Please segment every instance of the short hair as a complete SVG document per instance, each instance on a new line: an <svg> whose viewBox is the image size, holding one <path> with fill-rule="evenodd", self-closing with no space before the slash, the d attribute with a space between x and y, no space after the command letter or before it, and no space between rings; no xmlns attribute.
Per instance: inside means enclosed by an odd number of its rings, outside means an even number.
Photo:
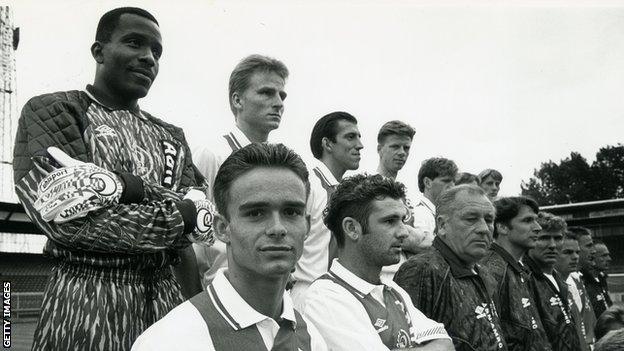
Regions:
<svg viewBox="0 0 624 351"><path fill-rule="evenodd" d="M602 313L597 320L595 326L594 331L596 339L599 340L610 331L624 328L624 306L618 305L611 306Z"/></svg>
<svg viewBox="0 0 624 351"><path fill-rule="evenodd" d="M368 218L372 211L373 203L374 200L381 200L387 197L395 199L405 199L405 186L401 183L380 175L374 175L358 174L344 179L340 182L335 191L330 197L324 218L324 223L334 236L339 247L344 247L345 243L345 234L342 227L342 222L345 217L351 217L358 221L362 227L364 232L368 232Z"/></svg>
<svg viewBox="0 0 624 351"><path fill-rule="evenodd" d="M608 333L601 339L595 344L594 351L619 351L624 350L624 330L620 329Z"/></svg>
<svg viewBox="0 0 624 351"><path fill-rule="evenodd" d="M143 9L135 7L120 7L106 12L100 19L96 31L96 41L104 43L109 42L119 22L120 18L123 14L134 14L145 18L153 22L158 26L159 24L155 17L150 13Z"/></svg>
<svg viewBox="0 0 624 351"><path fill-rule="evenodd" d="M563 236L564 241L566 239L578 241L578 234L574 232L569 230L569 227L564 233L564 238Z"/></svg>
<svg viewBox="0 0 624 351"><path fill-rule="evenodd" d="M378 133L377 140L378 144L382 144L387 137L394 135L403 137L407 137L411 140L415 134L415 130L408 124L404 122L398 120L394 120L385 123L381 128Z"/></svg>
<svg viewBox="0 0 624 351"><path fill-rule="evenodd" d="M214 198L217 209L219 213L229 219L227 212L227 208L229 203L229 193L232 183L241 176L255 168L280 168L289 170L293 172L301 179L304 184L306 192L306 200L310 190L309 177L309 173L305 164L299 155L295 152L282 144L275 144L253 143L233 153L225 160L219 169L216 176L213 187Z"/></svg>
<svg viewBox="0 0 624 351"><path fill-rule="evenodd" d="M454 178L457 176L458 168L454 161L446 158L439 157L435 157L424 160L421 165L418 175L418 185L420 192L424 192L425 189L424 180L425 177L432 179L432 180L440 176L450 176Z"/></svg>
<svg viewBox="0 0 624 351"><path fill-rule="evenodd" d="M502 182L503 178L502 174L498 171L494 169L486 169L479 173L480 174L476 177L478 178L478 183L481 184L485 178L489 177L487 176L492 176L493 179Z"/></svg>
<svg viewBox="0 0 624 351"><path fill-rule="evenodd" d="M496 214L493 237L498 238L497 224L503 224L509 227L512 219L518 215L523 205L531 208L535 214L539 214L539 207L536 201L529 197L523 196L516 196L514 197L503 197L496 200L493 204L496 210Z"/></svg>
<svg viewBox="0 0 624 351"><path fill-rule="evenodd" d="M240 93L246 90L249 86L252 75L258 72L270 72L275 73L285 81L289 75L289 71L283 62L274 58L261 55L255 54L243 58L236 66L232 72L229 79L229 94L228 99L232 113L235 113L234 103L233 105L232 95L236 92Z"/></svg>
<svg viewBox="0 0 624 351"><path fill-rule="evenodd" d="M336 111L328 114L320 118L316 123L313 128L310 139L310 147L313 155L316 159L320 159L323 154L322 139L326 137L333 142L336 142L336 136L338 132L338 125L341 120L352 123L357 124L357 119L352 115L346 112L340 111Z"/></svg>
<svg viewBox="0 0 624 351"><path fill-rule="evenodd" d="M466 191L470 195L477 195L486 196L485 191L481 188L475 185L471 184L461 184L463 185L454 186L446 190L441 193L437 200L436 207L436 218L441 215L450 215L456 211L457 204L456 199L459 194ZM436 226L436 233L437 231L437 224Z"/></svg>
<svg viewBox="0 0 624 351"><path fill-rule="evenodd" d="M539 212L537 222L542 227L542 231L548 232L563 231L567 231L567 224L565 220L548 212Z"/></svg>
<svg viewBox="0 0 624 351"><path fill-rule="evenodd" d="M455 185L467 184L471 184L473 182L479 183L477 176L473 174L466 172L462 172L457 175L455 182Z"/></svg>
<svg viewBox="0 0 624 351"><path fill-rule="evenodd" d="M593 237L592 233L588 228L579 226L571 226L573 227L568 227L567 229L577 235L577 238L580 238L582 236L589 235L587 236Z"/></svg>

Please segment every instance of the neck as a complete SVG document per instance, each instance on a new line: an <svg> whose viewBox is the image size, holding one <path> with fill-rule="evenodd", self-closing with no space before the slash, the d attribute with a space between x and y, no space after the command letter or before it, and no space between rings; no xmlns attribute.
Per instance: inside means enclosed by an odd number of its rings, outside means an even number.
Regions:
<svg viewBox="0 0 624 351"><path fill-rule="evenodd" d="M347 169L338 162L330 156L324 153L322 157L321 156L321 161L325 164L335 178L336 180L340 181Z"/></svg>
<svg viewBox="0 0 624 351"><path fill-rule="evenodd" d="M392 171L387 169L380 163L377 169L377 173L384 176L385 177L395 180L398 174L398 171Z"/></svg>
<svg viewBox="0 0 624 351"><path fill-rule="evenodd" d="M283 296L288 278L288 274L277 278L268 278L238 267L230 265L225 275L234 288L243 299L253 308L264 315L279 321L282 312L283 300Z"/></svg>
<svg viewBox="0 0 624 351"><path fill-rule="evenodd" d="M108 88L102 88L103 84L98 83L97 78L96 80L89 91L96 99L107 107L114 109L133 110L138 108L138 99L132 99L128 100L127 98L117 95L112 94Z"/></svg>
<svg viewBox="0 0 624 351"><path fill-rule="evenodd" d="M380 279L381 267L373 265L369 262L367 262L363 255L358 252L350 252L351 250L344 248L339 253L338 260L343 266L355 275L369 283L376 285L381 284Z"/></svg>
<svg viewBox="0 0 624 351"><path fill-rule="evenodd" d="M508 252L516 261L520 261L520 260L527 250L519 247L510 243L506 238L507 237L499 237L499 238L496 242L496 243Z"/></svg>
<svg viewBox="0 0 624 351"><path fill-rule="evenodd" d="M237 117L236 122L237 126L249 140L250 142L255 143L262 143L267 141L268 139L269 132L261 130L254 128L245 122L238 118Z"/></svg>
<svg viewBox="0 0 624 351"><path fill-rule="evenodd" d="M424 197L425 197L430 201L433 203L435 203L435 202L432 195L429 191L425 190L423 193Z"/></svg>

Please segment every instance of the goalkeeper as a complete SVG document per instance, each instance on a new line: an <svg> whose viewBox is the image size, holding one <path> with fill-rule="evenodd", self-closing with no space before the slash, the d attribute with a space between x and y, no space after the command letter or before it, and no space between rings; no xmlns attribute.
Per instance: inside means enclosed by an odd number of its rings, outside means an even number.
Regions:
<svg viewBox="0 0 624 351"><path fill-rule="evenodd" d="M171 267L177 265L176 276L197 282L197 271L190 241L211 245L213 208L201 190L203 179L191 162L191 155L181 129L166 123L139 109L137 101L147 94L157 74L162 45L158 23L151 14L139 8L120 8L108 12L100 20L91 53L97 63L94 85L88 85L85 91L60 92L34 97L23 108L19 123L14 152L14 177L18 196L32 220L49 237L43 253L57 261L45 290L41 314L34 336L33 350L129 350L135 339L148 327L184 300L180 284L185 279L175 279ZM187 297L202 289L197 285L184 284Z"/></svg>

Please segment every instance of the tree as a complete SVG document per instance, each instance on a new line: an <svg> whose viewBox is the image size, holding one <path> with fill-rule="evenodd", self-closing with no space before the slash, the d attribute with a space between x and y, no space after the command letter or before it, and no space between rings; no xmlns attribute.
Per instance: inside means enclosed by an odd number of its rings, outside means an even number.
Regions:
<svg viewBox="0 0 624 351"><path fill-rule="evenodd" d="M534 176L527 181L521 183L522 195L531 196L542 205L547 205L591 201L624 197L624 145L619 144L615 146L607 146L600 149L596 155L596 159L590 167L585 158L577 152L572 152L569 157L561 160L559 164L551 161L541 164L539 169L534 170Z"/></svg>

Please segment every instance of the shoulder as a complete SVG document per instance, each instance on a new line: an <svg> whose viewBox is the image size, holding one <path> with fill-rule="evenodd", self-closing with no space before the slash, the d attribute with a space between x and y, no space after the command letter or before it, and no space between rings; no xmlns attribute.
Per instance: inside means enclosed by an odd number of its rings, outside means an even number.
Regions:
<svg viewBox="0 0 624 351"><path fill-rule="evenodd" d="M206 324L198 310L188 300L172 310L164 317L144 331L135 342L132 349L133 351L182 349L189 350L213 350L212 341Z"/></svg>
<svg viewBox="0 0 624 351"><path fill-rule="evenodd" d="M431 280L436 281L442 279L450 267L437 251L432 246L424 252L411 257L404 263L400 267L395 276L394 281L403 286L410 285L416 281Z"/></svg>
<svg viewBox="0 0 624 351"><path fill-rule="evenodd" d="M489 271L493 275L499 276L503 273L507 266L507 262L496 252L491 249L487 254L479 263L482 268Z"/></svg>
<svg viewBox="0 0 624 351"><path fill-rule="evenodd" d="M82 91L75 90L71 91L67 91L57 92L40 95L30 98L26 104L31 110L37 113L42 112L45 114L53 114L57 111L50 109L54 106L72 105L76 107L81 106L86 109L86 108L91 102L87 94Z"/></svg>

